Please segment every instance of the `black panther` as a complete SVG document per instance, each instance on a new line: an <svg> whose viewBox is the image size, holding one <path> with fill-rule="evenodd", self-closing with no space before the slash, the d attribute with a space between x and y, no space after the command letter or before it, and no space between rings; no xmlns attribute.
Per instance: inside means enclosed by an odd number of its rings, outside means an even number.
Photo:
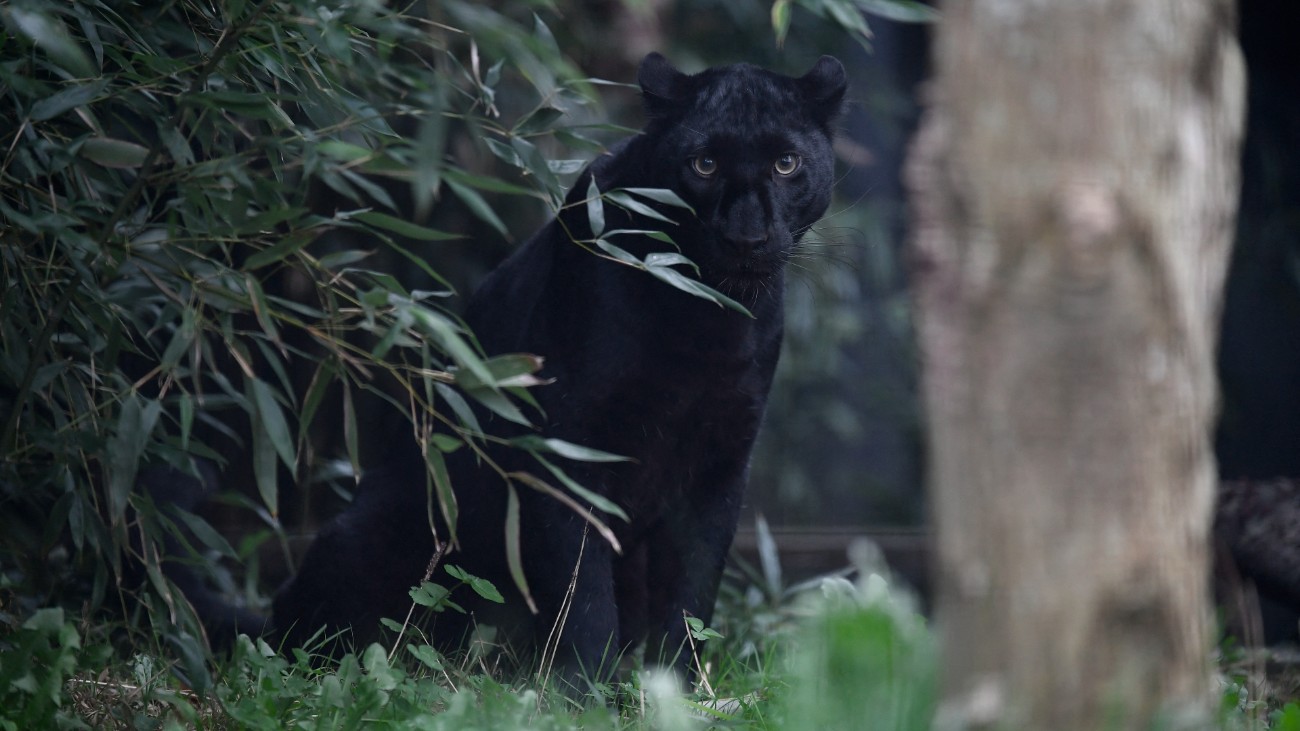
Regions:
<svg viewBox="0 0 1300 731"><path fill-rule="evenodd" d="M621 462L564 462L568 475L619 505L629 519L608 518L623 552L591 532L581 514L550 496L522 487L518 491L523 568L538 612L529 612L508 571L502 530L508 494L497 472L484 468L466 448L448 456L459 507L459 547L445 560L490 580L507 595L505 606L464 600L472 615L438 614L431 632L447 648L463 640L470 622L495 625L526 646L541 647L561 616L555 659L563 679L607 678L619 653L645 641L646 659L687 669L685 616L709 620L744 494L751 450L762 419L782 340L785 266L800 239L828 208L833 182L832 131L847 84L840 62L823 56L807 74L793 79L742 63L684 75L657 53L641 63L638 77L648 121L641 133L614 146L579 176L560 213L487 278L468 303L465 317L486 353L536 353L546 358L540 375L552 383L533 389L541 414L541 434L631 458ZM351 506L320 532L295 575L275 596L269 632L287 645L301 644L319 630L347 633L359 645L377 637L380 617L403 618L436 545L428 521L425 464L412 439L385 466L365 473ZM698 268L699 280L743 305L747 313L702 299L574 242L594 239L586 202L593 179L597 189L652 188L673 190L692 209L659 207L675 224L606 204L606 229L663 230ZM637 257L673 248L655 237L621 235L614 242ZM539 471L535 462L518 450L502 449L491 456L507 471ZM510 425L493 424L487 430L508 435Z"/></svg>

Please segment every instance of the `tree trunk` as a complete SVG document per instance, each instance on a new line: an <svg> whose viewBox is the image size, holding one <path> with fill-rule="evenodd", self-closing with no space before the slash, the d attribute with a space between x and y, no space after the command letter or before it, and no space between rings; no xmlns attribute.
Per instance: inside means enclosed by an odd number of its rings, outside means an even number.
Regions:
<svg viewBox="0 0 1300 731"><path fill-rule="evenodd" d="M917 303L930 434L930 487L937 538L937 623L944 654L941 726L1063 730L1141 727L1164 710L1208 712L1211 628L1207 579L1214 473L1209 437L1215 406L1213 343L1235 207L1243 86L1231 0L955 0L946 4L936 43L936 81L908 173L916 214Z"/></svg>

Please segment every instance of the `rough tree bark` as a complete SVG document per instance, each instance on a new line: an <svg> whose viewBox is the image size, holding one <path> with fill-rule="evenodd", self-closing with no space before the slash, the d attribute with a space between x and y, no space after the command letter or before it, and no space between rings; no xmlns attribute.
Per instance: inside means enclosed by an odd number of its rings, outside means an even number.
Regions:
<svg viewBox="0 0 1300 731"><path fill-rule="evenodd" d="M1210 620L1207 579L1214 473L1209 437L1215 404L1213 340L1235 209L1243 85L1231 0L955 0L946 4L936 43L936 80L908 173L915 204L918 316L930 434L930 484L937 539L937 623L944 654L941 724L972 728L1097 729L1117 713L1127 720L1113 728L1143 728L1163 708L1208 709Z"/></svg>

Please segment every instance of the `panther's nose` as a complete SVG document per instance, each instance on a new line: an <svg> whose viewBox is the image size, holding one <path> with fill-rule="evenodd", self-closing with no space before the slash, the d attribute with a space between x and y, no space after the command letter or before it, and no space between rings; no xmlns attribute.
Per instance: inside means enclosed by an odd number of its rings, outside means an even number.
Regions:
<svg viewBox="0 0 1300 731"><path fill-rule="evenodd" d="M726 241L736 254L746 255L752 253L761 249L768 242L768 235L764 232L745 232L743 233L728 235Z"/></svg>

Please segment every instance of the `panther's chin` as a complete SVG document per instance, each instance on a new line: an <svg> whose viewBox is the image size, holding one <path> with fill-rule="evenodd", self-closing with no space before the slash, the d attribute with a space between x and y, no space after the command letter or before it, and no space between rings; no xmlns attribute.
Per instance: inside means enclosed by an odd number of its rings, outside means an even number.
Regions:
<svg viewBox="0 0 1300 731"><path fill-rule="evenodd" d="M773 294L780 285L781 267L779 263L771 263L760 261L746 261L729 266L716 268L706 272L706 282L722 293L739 300L752 302L761 296Z"/></svg>

